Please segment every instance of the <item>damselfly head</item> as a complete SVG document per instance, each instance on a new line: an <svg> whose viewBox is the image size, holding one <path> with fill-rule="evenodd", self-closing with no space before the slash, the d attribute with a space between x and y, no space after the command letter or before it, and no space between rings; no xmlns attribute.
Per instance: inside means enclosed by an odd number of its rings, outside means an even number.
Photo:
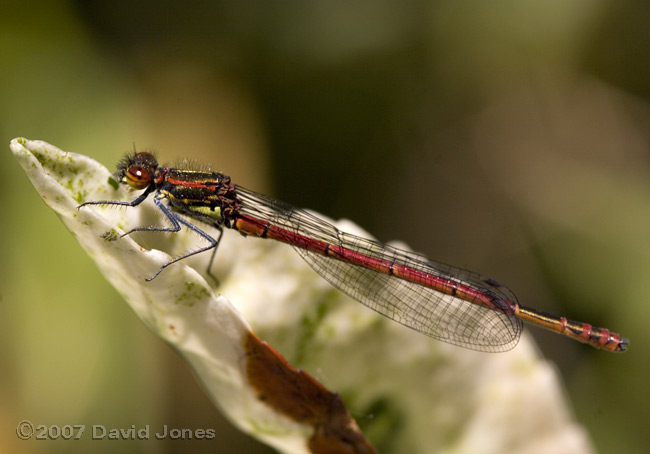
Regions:
<svg viewBox="0 0 650 454"><path fill-rule="evenodd" d="M155 176L155 172L158 166L158 163L154 155L148 152L141 152L128 155L117 165L116 177L120 183L125 183L137 190L144 189L150 185Z"/></svg>

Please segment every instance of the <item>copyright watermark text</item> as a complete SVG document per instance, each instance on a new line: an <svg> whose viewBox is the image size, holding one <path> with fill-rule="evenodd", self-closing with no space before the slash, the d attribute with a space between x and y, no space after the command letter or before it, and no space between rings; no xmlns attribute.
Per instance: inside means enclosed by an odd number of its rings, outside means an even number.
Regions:
<svg viewBox="0 0 650 454"><path fill-rule="evenodd" d="M94 440L133 440L166 439L179 440L200 439L213 440L216 436L215 429L187 429L169 428L166 424L157 430L152 430L149 424L139 428L134 425L127 428L109 428L103 425L94 424L90 426L84 425L34 425L30 420L23 420L18 423L16 430L17 437L24 440L33 438L37 440L53 440L57 439L70 440L78 440L84 437L89 437Z"/></svg>

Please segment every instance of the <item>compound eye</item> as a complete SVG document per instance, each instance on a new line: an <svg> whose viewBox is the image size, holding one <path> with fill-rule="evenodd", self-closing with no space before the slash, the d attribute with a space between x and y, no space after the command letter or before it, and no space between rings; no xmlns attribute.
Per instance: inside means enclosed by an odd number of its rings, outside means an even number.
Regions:
<svg viewBox="0 0 650 454"><path fill-rule="evenodd" d="M151 182L151 175L145 167L135 165L129 167L126 173L126 181L131 188L138 189L143 189L149 186Z"/></svg>

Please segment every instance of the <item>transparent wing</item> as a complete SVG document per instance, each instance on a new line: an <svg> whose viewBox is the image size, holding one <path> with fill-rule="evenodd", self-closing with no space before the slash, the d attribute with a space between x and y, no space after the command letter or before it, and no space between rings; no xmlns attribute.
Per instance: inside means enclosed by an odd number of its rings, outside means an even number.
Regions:
<svg viewBox="0 0 650 454"><path fill-rule="evenodd" d="M337 288L375 311L408 327L434 338L456 345L480 351L497 352L510 350L517 344L522 330L522 323L510 309L517 300L510 290L491 279L475 273L431 260L426 257L343 232L327 222L305 211L267 196L237 186L237 194L242 203L240 213L271 224L294 234L286 236L285 242L292 244L305 261L319 274ZM300 246L311 241L318 241L341 247L368 258L391 262L413 270L461 284L489 296L497 309L491 308L438 291L432 288L342 260L334 259ZM301 241L292 241L297 235Z"/></svg>

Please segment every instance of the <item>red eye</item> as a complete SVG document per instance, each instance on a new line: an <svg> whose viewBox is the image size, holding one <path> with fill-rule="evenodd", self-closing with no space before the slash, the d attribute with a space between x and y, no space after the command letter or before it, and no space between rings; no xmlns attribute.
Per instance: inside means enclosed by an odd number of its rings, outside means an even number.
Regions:
<svg viewBox="0 0 650 454"><path fill-rule="evenodd" d="M135 165L129 167L126 173L126 180L129 185L130 186L135 189L143 189L147 187L151 182L151 175L145 167Z"/></svg>

